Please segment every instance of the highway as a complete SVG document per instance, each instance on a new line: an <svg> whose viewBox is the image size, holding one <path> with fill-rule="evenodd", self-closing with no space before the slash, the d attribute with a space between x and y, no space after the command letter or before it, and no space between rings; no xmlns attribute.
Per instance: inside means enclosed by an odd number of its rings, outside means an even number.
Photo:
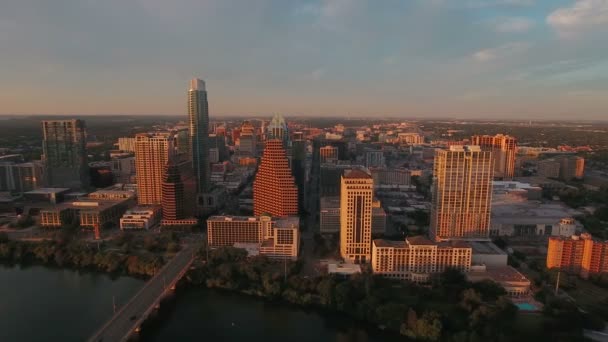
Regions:
<svg viewBox="0 0 608 342"><path fill-rule="evenodd" d="M127 341L133 332L137 330L150 313L160 302L167 290L174 286L189 268L192 262L196 244L191 244L186 246L167 263L153 278L149 280L139 292L127 303L115 313L113 317L92 336L88 341L93 342L104 342Z"/></svg>

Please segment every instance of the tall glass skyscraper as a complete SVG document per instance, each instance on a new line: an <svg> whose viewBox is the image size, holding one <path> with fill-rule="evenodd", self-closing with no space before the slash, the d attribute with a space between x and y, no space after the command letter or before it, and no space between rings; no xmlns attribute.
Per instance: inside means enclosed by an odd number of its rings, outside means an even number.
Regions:
<svg viewBox="0 0 608 342"><path fill-rule="evenodd" d="M207 94L204 81L199 79L191 79L188 97L188 102L190 137L190 142L193 168L197 186L197 193L201 194L207 192L209 188L210 169L209 162L209 120Z"/></svg>
<svg viewBox="0 0 608 342"><path fill-rule="evenodd" d="M75 189L79 189L88 186L88 173L86 149L86 128L84 120L42 120L43 138L43 160L45 164L48 185L54 187L66 187Z"/></svg>

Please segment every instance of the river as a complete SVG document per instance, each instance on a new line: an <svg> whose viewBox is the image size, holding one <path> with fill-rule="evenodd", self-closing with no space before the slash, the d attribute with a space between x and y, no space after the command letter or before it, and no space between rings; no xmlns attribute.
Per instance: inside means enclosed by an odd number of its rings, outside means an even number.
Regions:
<svg viewBox="0 0 608 342"><path fill-rule="evenodd" d="M146 341L259 341L306 341L373 342L397 340L393 335L386 336L376 330L365 328L348 318L311 311L305 311L293 306L269 303L262 300L240 295L198 288L178 289L178 293L163 306L160 315L142 337ZM105 274L33 266L28 268L0 266L0 341L83 341L112 315L113 296L117 305L124 303L145 283L141 280L127 277L113 278Z"/></svg>

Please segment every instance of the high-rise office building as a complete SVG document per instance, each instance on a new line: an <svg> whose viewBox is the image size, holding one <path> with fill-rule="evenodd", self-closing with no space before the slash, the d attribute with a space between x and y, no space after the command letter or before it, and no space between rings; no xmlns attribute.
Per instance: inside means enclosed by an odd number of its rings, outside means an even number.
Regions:
<svg viewBox="0 0 608 342"><path fill-rule="evenodd" d="M48 185L54 187L65 187L77 189L88 186L88 171L86 149L86 128L84 120L42 120L43 138L43 160L46 168L45 172Z"/></svg>
<svg viewBox="0 0 608 342"><path fill-rule="evenodd" d="M209 119L207 93L204 81L199 79L192 79L190 85L188 103L190 134L190 140L193 170L197 183L197 193L201 194L209 191L210 177L209 152Z"/></svg>
<svg viewBox="0 0 608 342"><path fill-rule="evenodd" d="M282 141L277 139L273 139L266 142L260 165L253 184L254 215L259 216L265 214L271 215L277 217L289 216L298 214L298 191L293 177Z"/></svg>
<svg viewBox="0 0 608 342"><path fill-rule="evenodd" d="M493 153L494 167L494 178L505 180L509 180L513 178L514 174L517 146L515 137L499 134L494 136L488 135L480 135L472 136L471 141L471 145L479 145L483 151L489 151Z"/></svg>
<svg viewBox="0 0 608 342"><path fill-rule="evenodd" d="M135 153L136 171L136 175L138 190L138 198L139 204L146 205L158 205L162 203L162 187L165 170L167 163L174 157L174 135L170 132L157 132L153 133L141 133L136 135Z"/></svg>
<svg viewBox="0 0 608 342"><path fill-rule="evenodd" d="M44 164L40 161L36 161L25 163L23 163L23 157L20 155L9 155L0 157L0 192L14 192L21 193L33 190L44 186Z"/></svg>
<svg viewBox="0 0 608 342"><path fill-rule="evenodd" d="M430 235L437 241L453 239L487 239L489 235L493 169L492 152L481 150L479 146L450 146L450 149L442 150L437 150L435 155L432 194L431 219Z"/></svg>
<svg viewBox="0 0 608 342"><path fill-rule="evenodd" d="M284 118L281 114L275 114L267 128L267 139L279 139L284 141L288 140L289 136L288 128L286 122Z"/></svg>
<svg viewBox="0 0 608 342"><path fill-rule="evenodd" d="M327 146L324 146L319 149L320 157L320 162L321 164L330 163L337 163L338 159L338 154L339 152L337 147L329 145L325 145Z"/></svg>
<svg viewBox="0 0 608 342"><path fill-rule="evenodd" d="M162 185L162 218L165 220L179 220L184 219L186 215L185 204L185 191L180 172L179 167L174 161L169 161L165 168Z"/></svg>
<svg viewBox="0 0 608 342"><path fill-rule="evenodd" d="M241 127L238 145L238 151L240 155L247 156L251 156L255 157L257 154L257 137L254 126L248 121L245 121Z"/></svg>
<svg viewBox="0 0 608 342"><path fill-rule="evenodd" d="M373 178L362 170L355 169L348 172L341 177L340 208L340 250L342 258L349 262L360 263L365 263L371 261L372 208L373 196Z"/></svg>

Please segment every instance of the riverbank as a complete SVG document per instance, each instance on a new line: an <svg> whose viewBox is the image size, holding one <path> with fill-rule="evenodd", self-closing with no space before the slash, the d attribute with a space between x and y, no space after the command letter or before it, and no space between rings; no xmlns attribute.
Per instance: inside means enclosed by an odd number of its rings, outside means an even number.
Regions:
<svg viewBox="0 0 608 342"><path fill-rule="evenodd" d="M210 251L208 262L190 271L186 278L194 285L207 288L224 290L261 298L268 301L290 304L336 314L341 314L376 327L415 339L458 341L480 338L490 340L501 338L511 340L520 337L515 325L519 313L501 287L492 282L469 283L459 271L446 271L431 286L419 286L414 284L383 279L366 272L348 279L328 275L310 278L299 275L299 263L288 263L286 272L283 262L276 263L262 257L248 258L244 251L228 247ZM542 327L539 327L538 336L532 336L527 332L525 338L542 337Z"/></svg>
<svg viewBox="0 0 608 342"><path fill-rule="evenodd" d="M207 341L284 341L299 342L318 341L367 342L391 342L404 341L404 338L393 333L384 332L355 320L345 315L325 312L310 308L305 309L299 306L265 300L257 297L247 296L230 291L223 291L186 285L178 287L175 295L162 304L162 308L143 329L140 336L140 341L145 342L176 341L184 342Z"/></svg>
<svg viewBox="0 0 608 342"><path fill-rule="evenodd" d="M117 275L128 275L143 278L148 278L154 275L156 271L162 267L167 259L173 256L180 249L176 239L173 235L152 236L141 239L135 239L131 234L121 234L115 239L109 241L99 242L86 241L62 236L35 242L30 241L10 240L0 237L0 262L5 264L42 265L52 267L97 271Z"/></svg>

